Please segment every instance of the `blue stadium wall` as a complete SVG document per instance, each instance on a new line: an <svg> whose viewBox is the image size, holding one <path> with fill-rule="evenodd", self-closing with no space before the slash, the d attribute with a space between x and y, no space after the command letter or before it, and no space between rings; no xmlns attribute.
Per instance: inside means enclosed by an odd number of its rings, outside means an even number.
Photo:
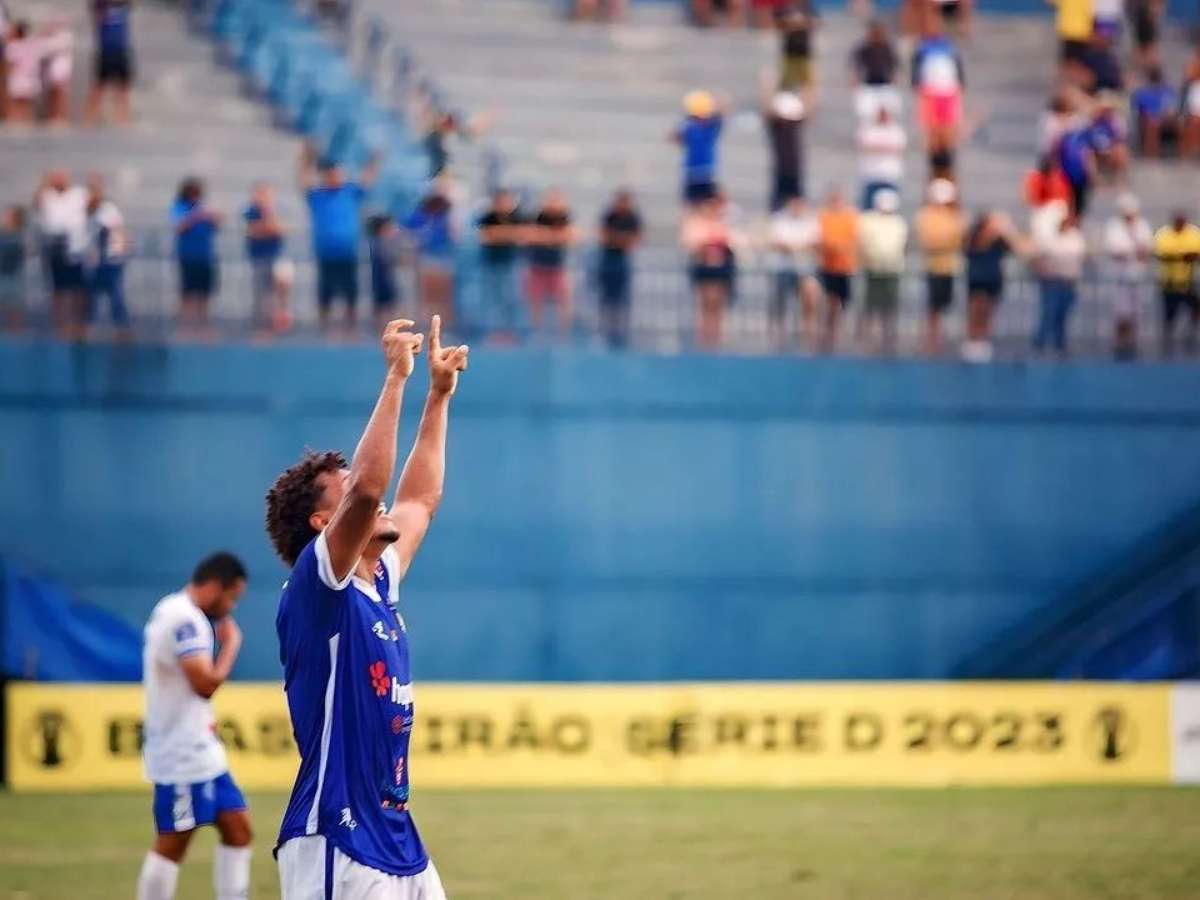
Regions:
<svg viewBox="0 0 1200 900"><path fill-rule="evenodd" d="M1200 500L1200 375L1194 367L1095 364L966 366L841 360L617 356L480 349L455 405L445 503L407 585L404 602L421 679L944 678L977 648L1067 597L1073 587L1121 558L1138 540ZM276 678L274 602L285 572L272 555L262 528L262 496L275 475L306 446L352 449L377 390L382 366L371 348L77 348L8 344L0 349L0 554L139 626L159 595L182 584L196 559L216 547L230 548L247 558L254 580L241 614L249 639L237 671L242 678ZM404 417L404 440L411 435L424 389L412 384Z"/></svg>

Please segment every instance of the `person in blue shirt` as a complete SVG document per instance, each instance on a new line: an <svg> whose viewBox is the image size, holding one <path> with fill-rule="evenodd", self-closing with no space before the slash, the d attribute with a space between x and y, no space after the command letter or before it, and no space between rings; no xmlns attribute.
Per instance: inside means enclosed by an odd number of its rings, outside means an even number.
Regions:
<svg viewBox="0 0 1200 900"><path fill-rule="evenodd" d="M289 281L281 276L285 267L281 266L287 228L278 213L274 188L269 182L257 182L254 187L250 202L243 214L246 230L246 250L251 268L252 292L252 318L255 330L260 336L279 330L287 317Z"/></svg>
<svg viewBox="0 0 1200 900"><path fill-rule="evenodd" d="M220 213L209 209L205 203L205 186L202 180L188 177L181 185L176 199L170 211L170 219L176 235L176 254L179 265L181 308L181 318L185 329L207 329L209 300L218 287L218 265L216 247L216 238L222 219Z"/></svg>
<svg viewBox="0 0 1200 900"><path fill-rule="evenodd" d="M131 118L130 105L130 92L134 77L134 68L131 35L131 12L132 0L92 0L91 4L95 31L95 47L94 78L85 113L85 122L92 125L100 118L105 91L112 91L116 121L120 124L128 124Z"/></svg>
<svg viewBox="0 0 1200 900"><path fill-rule="evenodd" d="M1086 127L1069 130L1060 139L1058 151L1059 163L1071 189L1073 210L1078 217L1085 213L1091 194L1091 189L1097 174L1097 167L1090 130Z"/></svg>
<svg viewBox="0 0 1200 900"><path fill-rule="evenodd" d="M456 247L451 202L442 190L434 189L402 223L416 244L419 299L423 315L440 315L447 324L453 323L454 270Z"/></svg>
<svg viewBox="0 0 1200 900"><path fill-rule="evenodd" d="M1161 154L1161 144L1164 131L1176 129L1178 100L1176 90L1164 82L1162 68L1155 66L1146 71L1146 83L1134 91L1131 98L1142 154L1154 158Z"/></svg>
<svg viewBox="0 0 1200 900"><path fill-rule="evenodd" d="M367 193L378 175L379 158L374 156L356 181L348 181L341 163L331 158L318 158L312 145L306 145L301 157L299 181L310 211L314 251L318 269L318 315L322 330L328 330L333 301L340 299L346 304L346 325L354 327L359 288L358 273L362 232L362 213Z"/></svg>
<svg viewBox="0 0 1200 900"><path fill-rule="evenodd" d="M387 324L382 340L386 371L381 392L349 466L340 452L308 453L278 477L266 497L266 528L275 551L290 570L279 601L276 622L285 692L301 763L276 842L282 900L320 897L445 899L443 886L410 814L410 741L415 716L408 634L399 608L400 586L426 534L442 496L450 400L468 361L468 347L441 347L439 317L431 320L428 345L429 390L414 444L389 507L385 497L393 477L402 397L424 339L406 319Z"/></svg>
<svg viewBox="0 0 1200 900"><path fill-rule="evenodd" d="M394 218L386 215L374 215L367 220L367 240L371 279L372 297L375 316L381 325L391 319L396 305L400 298L400 290L396 276L396 268L400 260L401 247L400 243L401 231Z"/></svg>
<svg viewBox="0 0 1200 900"><path fill-rule="evenodd" d="M672 139L683 147L683 200L690 205L700 204L715 196L717 188L718 154L718 143L723 127L724 118L721 108L711 94L705 91L692 91L685 96L684 105L686 116L683 123L672 133Z"/></svg>

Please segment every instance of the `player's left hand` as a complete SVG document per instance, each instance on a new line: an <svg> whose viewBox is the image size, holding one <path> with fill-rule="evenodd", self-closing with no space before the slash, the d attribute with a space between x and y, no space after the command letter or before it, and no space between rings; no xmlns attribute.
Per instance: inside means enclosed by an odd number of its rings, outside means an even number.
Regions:
<svg viewBox="0 0 1200 900"><path fill-rule="evenodd" d="M459 373L467 369L469 348L466 344L460 346L442 347L440 340L441 318L435 314L431 319L428 344L428 358L432 391L452 396L456 388Z"/></svg>

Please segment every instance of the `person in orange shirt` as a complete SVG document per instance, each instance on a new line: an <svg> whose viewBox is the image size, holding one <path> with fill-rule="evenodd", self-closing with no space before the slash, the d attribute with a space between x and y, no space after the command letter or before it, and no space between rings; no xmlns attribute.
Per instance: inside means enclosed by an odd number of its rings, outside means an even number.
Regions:
<svg viewBox="0 0 1200 900"><path fill-rule="evenodd" d="M844 190L839 186L834 186L828 192L825 204L819 215L820 241L820 279L825 298L826 313L820 345L823 351L830 352L835 348L840 315L851 299L852 278L858 268L858 212L847 200Z"/></svg>
<svg viewBox="0 0 1200 900"><path fill-rule="evenodd" d="M1050 202L1061 201L1070 207L1073 198L1070 185L1053 154L1046 154L1039 162L1038 167L1029 171L1025 176L1024 191L1027 205L1032 209L1036 209Z"/></svg>

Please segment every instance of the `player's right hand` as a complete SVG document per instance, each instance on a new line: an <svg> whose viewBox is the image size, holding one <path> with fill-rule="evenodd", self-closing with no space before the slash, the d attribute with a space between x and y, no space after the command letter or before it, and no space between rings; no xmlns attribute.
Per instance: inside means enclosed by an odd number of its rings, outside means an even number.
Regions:
<svg viewBox="0 0 1200 900"><path fill-rule="evenodd" d="M415 322L405 319L397 319L387 323L382 336L382 347L389 370L406 378L413 373L415 356L420 353L424 335L409 331Z"/></svg>
<svg viewBox="0 0 1200 900"><path fill-rule="evenodd" d="M214 626L214 633L217 640L222 646L240 646L242 639L242 632L233 617L227 615L216 622Z"/></svg>

